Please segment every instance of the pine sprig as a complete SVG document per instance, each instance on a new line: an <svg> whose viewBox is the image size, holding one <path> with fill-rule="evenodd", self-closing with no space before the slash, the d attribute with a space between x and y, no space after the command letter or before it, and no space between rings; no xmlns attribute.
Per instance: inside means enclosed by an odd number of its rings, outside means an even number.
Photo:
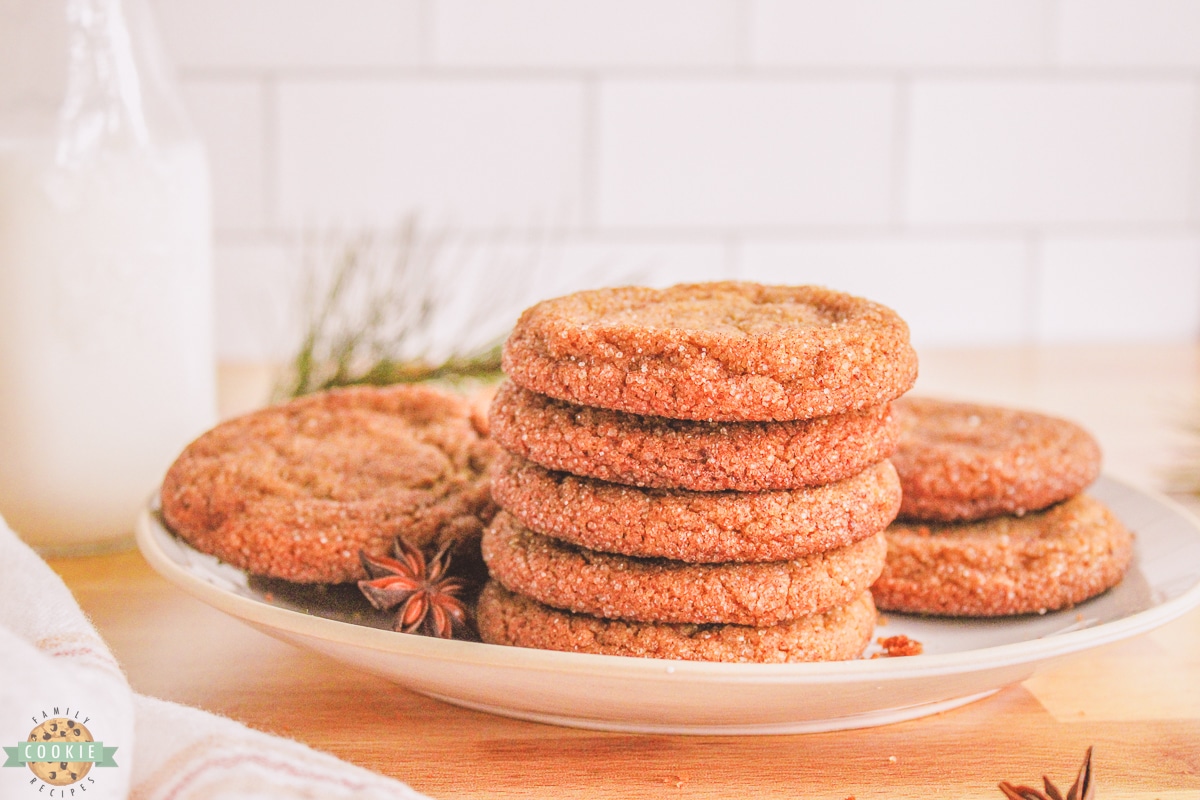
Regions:
<svg viewBox="0 0 1200 800"><path fill-rule="evenodd" d="M475 297L488 300L470 309L456 327L474 333L498 328L491 340L462 349L461 342L444 342L447 317L463 312L449 308L461 286L464 253L449 246L443 237L421 235L415 220L405 221L391 237L368 231L334 238L332 243L310 237L305 243L306 284L301 304L303 334L275 395L288 398L337 387L360 384L383 385L434 380L448 382L496 380L500 375L500 348L504 337L503 326L496 325L496 309L513 313L503 300L513 292L501 285L502 270L487 271L495 278L484 285L471 284Z"/></svg>

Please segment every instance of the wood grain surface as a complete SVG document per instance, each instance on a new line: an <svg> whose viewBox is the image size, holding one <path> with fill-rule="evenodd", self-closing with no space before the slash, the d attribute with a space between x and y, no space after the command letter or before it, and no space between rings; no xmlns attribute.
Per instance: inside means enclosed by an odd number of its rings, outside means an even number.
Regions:
<svg viewBox="0 0 1200 800"><path fill-rule="evenodd" d="M293 738L403 781L434 798L928 798L1003 798L996 785L1003 780L1039 786L1043 774L1068 787L1088 746L1094 746L1093 768L1098 798L1200 798L1200 611L1195 611L1151 633L1073 657L991 697L940 715L883 727L834 733L751 737L638 735L590 732L518 721L448 706L270 638L194 600L156 575L135 550L112 555L51 561L124 666L134 690L224 714L262 730ZM1189 456L1188 418L1199 420L1200 346L1121 346L923 353L918 392L1033 408L1070 417L1094 431L1105 450L1106 471L1150 489L1168 489L1167 471ZM261 403L262 369L228 368L223 373L223 409L228 415ZM1195 512L1200 505L1177 493Z"/></svg>

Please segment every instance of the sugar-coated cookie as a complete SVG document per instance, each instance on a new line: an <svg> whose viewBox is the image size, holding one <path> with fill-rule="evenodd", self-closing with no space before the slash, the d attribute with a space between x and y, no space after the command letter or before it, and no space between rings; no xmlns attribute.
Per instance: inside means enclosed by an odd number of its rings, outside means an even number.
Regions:
<svg viewBox="0 0 1200 800"><path fill-rule="evenodd" d="M893 411L901 426L900 442L892 456L904 490L900 518L937 521L974 520L1002 514L1019 514L1043 508L1078 494L1098 477L1102 456L1097 441L1076 423L1034 412L979 404L906 396L893 403Z"/></svg>
<svg viewBox="0 0 1200 800"><path fill-rule="evenodd" d="M848 604L819 615L805 617L766 627L631 622L598 618L554 609L508 590L493 580L485 586L478 603L477 622L481 638L487 643L594 654L697 661L778 663L858 659L871 641L877 618L870 592L864 592Z"/></svg>
<svg viewBox="0 0 1200 800"><path fill-rule="evenodd" d="M790 489L827 484L849 478L890 455L898 442L899 426L886 403L817 419L782 422L708 422L641 416L567 403L525 390L510 382L501 386L490 408L490 434L502 447L550 469L636 486L687 489L698 491L758 491Z"/></svg>
<svg viewBox="0 0 1200 800"><path fill-rule="evenodd" d="M893 465L886 459L836 483L793 490L754 492L702 492L666 489L643 489L546 469L517 455L502 451L495 462L491 491L497 503L532 530L601 552L693 562L783 561L845 546L882 531L895 518L901 502L900 484Z"/></svg>
<svg viewBox="0 0 1200 800"><path fill-rule="evenodd" d="M837 549L783 562L697 564L659 559L640 559L588 550L527 530L506 512L499 512L483 535L482 552L492 578L514 591L533 598L549 606L602 617L654 622L725 623L761 626L825 611L846 603L869 588L882 569L887 547L882 533Z"/></svg>
<svg viewBox="0 0 1200 800"><path fill-rule="evenodd" d="M397 535L418 546L453 541L464 557L478 559L478 542L484 525L496 511L489 494L490 465L498 448L472 425L472 405L460 396L424 386L356 387L311 395L221 423L189 445L168 470L161 489L162 514L169 528L195 548L256 575L310 583L339 583L364 578L358 550L377 556L388 554Z"/></svg>
<svg viewBox="0 0 1200 800"><path fill-rule="evenodd" d="M1072 606L1109 589L1122 579L1133 557L1133 535L1098 499L1082 494L1039 512L1029 512L1022 516L1001 516L973 522L945 523L894 523L887 531L888 548L885 569L872 588L878 607L884 610L955 616L997 616L1047 612Z"/></svg>
<svg viewBox="0 0 1200 800"><path fill-rule="evenodd" d="M634 414L684 419L737 421L809 419L887 403L911 387L917 375L917 360L905 322L890 308L855 296L815 286L769 286L741 281L677 285L666 289L631 287L590 290L541 302L523 312L503 349L502 366L513 382L535 392L582 405L614 409Z"/></svg>

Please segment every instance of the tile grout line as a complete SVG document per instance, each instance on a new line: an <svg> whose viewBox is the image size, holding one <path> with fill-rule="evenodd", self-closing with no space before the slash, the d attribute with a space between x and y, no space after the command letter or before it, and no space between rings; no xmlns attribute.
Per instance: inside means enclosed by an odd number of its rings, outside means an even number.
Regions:
<svg viewBox="0 0 1200 800"><path fill-rule="evenodd" d="M911 92L911 77L905 73L899 73L893 86L894 95L892 104L893 122L891 155L892 163L889 176L891 181L889 214L891 227L898 233L904 232L907 220L906 207L906 199L908 195L910 128Z"/></svg>
<svg viewBox="0 0 1200 800"><path fill-rule="evenodd" d="M595 235L598 227L597 212L599 202L598 193L599 156L598 127L600 116L600 95L599 78L593 74L589 74L581 81L580 156L579 192L580 200L580 216L579 223L583 230Z"/></svg>
<svg viewBox="0 0 1200 800"><path fill-rule="evenodd" d="M1045 40L1043 44L1044 52L1044 63L1047 70L1052 73L1062 70L1065 65L1064 50L1062 41L1063 21L1064 11L1060 0L1050 0L1046 12Z"/></svg>
<svg viewBox="0 0 1200 800"><path fill-rule="evenodd" d="M1032 225L1038 225L1037 232L1040 236L1057 236L1098 240L1114 237L1169 238L1200 236L1200 223L1188 221L1180 223L1119 223L1041 224L1036 222L989 225L909 225L899 228L888 223L874 224L849 223L845 224L776 226L711 226L705 225L653 226L622 225L609 227L596 226L590 229L557 223L549 229L556 233L584 238L649 242L686 239L701 241L724 240L728 237L769 241L807 240L818 239L838 242L853 241L884 241L894 238L913 238L965 242L982 239L1027 240ZM483 223L456 227L463 236L484 240L525 239L546 233L546 227L529 226L507 229ZM221 235L243 238L257 236L275 237L287 232L280 222L250 228L236 227L222 229Z"/></svg>
<svg viewBox="0 0 1200 800"><path fill-rule="evenodd" d="M433 0L418 0L417 7L417 63L424 67L430 68L435 66L433 39L433 19L434 15L432 7Z"/></svg>
<svg viewBox="0 0 1200 800"><path fill-rule="evenodd" d="M1191 160L1189 167L1189 172L1191 183L1186 212L1186 221L1193 227L1200 225L1200 77L1193 81L1192 92L1193 96L1192 103L1191 137L1192 141Z"/></svg>
<svg viewBox="0 0 1200 800"><path fill-rule="evenodd" d="M469 81L490 80L519 82L572 80L584 73L602 73L604 78L673 82L712 81L735 77L766 82L834 82L891 81L899 71L912 79L975 82L1000 82L1025 81L1034 84L1065 81L1086 84L1098 82L1165 82L1194 80L1200 72L1196 66L1156 65L1048 65L934 66L911 64L853 66L825 65L780 65L749 63L734 65L634 65L604 64L585 67L496 64L486 65L461 65L426 62L413 65L272 65L268 69L282 79L346 81L409 80ZM220 82L252 79L261 74L262 66L184 66L177 71L181 79Z"/></svg>
<svg viewBox="0 0 1200 800"><path fill-rule="evenodd" d="M262 126L259 143L262 148L263 214L263 225L269 229L278 229L280 225L279 191L278 182L280 171L279 161L281 156L280 135L278 78L272 73L267 73L260 79Z"/></svg>
<svg viewBox="0 0 1200 800"><path fill-rule="evenodd" d="M752 32L753 28L753 0L738 0L734 8L734 17L732 51L732 67L734 72L739 74L750 69L753 64Z"/></svg>
<svg viewBox="0 0 1200 800"><path fill-rule="evenodd" d="M1025 274L1027 298L1025 316L1023 322L1025 343L1031 345L1039 344L1041 337L1040 322L1044 299L1042 289L1045 233L1037 229L1027 232L1025 239L1026 261Z"/></svg>

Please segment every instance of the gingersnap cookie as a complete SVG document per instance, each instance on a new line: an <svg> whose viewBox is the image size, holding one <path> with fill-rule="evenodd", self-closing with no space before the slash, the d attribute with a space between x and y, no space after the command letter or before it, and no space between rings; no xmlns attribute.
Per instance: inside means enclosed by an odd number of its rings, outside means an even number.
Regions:
<svg viewBox="0 0 1200 800"><path fill-rule="evenodd" d="M490 434L502 447L545 467L608 481L652 488L679 488L697 491L767 491L822 485L843 480L888 457L895 449L900 430L888 403L814 419L783 422L711 422L640 416L599 408L579 406L528 391L508 381L499 388L490 410Z"/></svg>
<svg viewBox="0 0 1200 800"><path fill-rule="evenodd" d="M1101 502L1087 495L1079 495L1043 511L957 523L895 523L887 530L888 550L885 569L872 588L879 609L952 616L996 616L1038 613L1069 607L1108 590L1122 579L1132 559L1133 535Z"/></svg>
<svg viewBox="0 0 1200 800"><path fill-rule="evenodd" d="M453 541L457 552L478 562L478 543L483 527L496 511L489 494L490 465L497 448L472 426L470 402L456 395L424 386L352 387L304 397L221 423L189 445L168 470L161 489L162 514L169 528L194 547L253 574L307 583L337 583L365 578L359 559L360 549L378 557L388 554L397 535L419 547Z"/></svg>
<svg viewBox="0 0 1200 800"><path fill-rule="evenodd" d="M493 466L492 493L496 502L529 529L590 549L608 553L699 563L784 561L842 547L880 532L894 519L901 503L899 480L891 463L885 459L851 477L835 483L795 490L760 492L697 492L685 490L642 489L546 469L517 455L502 451Z"/></svg>
<svg viewBox="0 0 1200 800"><path fill-rule="evenodd" d="M880 533L838 549L788 561L756 563L695 564L661 559L641 559L589 550L530 531L504 511L498 513L482 536L482 552L491 576L510 589L556 608L603 617L639 621L706 623L727 623L761 626L825 611L848 602L869 587L882 570L887 544Z"/></svg>
<svg viewBox="0 0 1200 800"><path fill-rule="evenodd" d="M763 627L723 624L676 624L605 619L554 609L508 590L494 580L483 588L476 615L480 636L485 643L595 654L696 661L777 663L858 659L872 639L877 615L869 592L864 592L846 605L818 614Z"/></svg>
<svg viewBox="0 0 1200 800"><path fill-rule="evenodd" d="M917 360L905 322L891 309L865 299L815 286L767 286L743 281L677 285L666 289L630 287L585 291L541 302L523 312L503 348L502 367L514 382L532 391L574 403L637 414L696 420L752 421L809 419L887 403L911 387L917 375Z"/></svg>
<svg viewBox="0 0 1200 800"><path fill-rule="evenodd" d="M1101 463L1100 446L1088 432L1073 422L1029 411L928 398L904 397L892 404L902 430L900 442L892 456L903 487L902 519L939 521L972 520L1003 514L1020 514L1045 507L1078 494L1098 476Z"/></svg>

